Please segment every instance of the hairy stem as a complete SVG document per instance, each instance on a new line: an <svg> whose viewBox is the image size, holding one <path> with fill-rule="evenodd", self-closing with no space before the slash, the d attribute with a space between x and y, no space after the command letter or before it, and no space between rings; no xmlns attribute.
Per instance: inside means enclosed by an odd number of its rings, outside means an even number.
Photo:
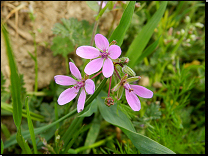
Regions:
<svg viewBox="0 0 208 156"><path fill-rule="evenodd" d="M92 79L96 77L97 76L102 73L102 70L96 74L92 77L90 78Z"/></svg>
<svg viewBox="0 0 208 156"><path fill-rule="evenodd" d="M91 47L93 45L94 39L95 34L98 26L99 20L98 18L97 22L96 20L94 26L91 40L90 45ZM98 13L98 15L100 11L103 3L103 1L101 1Z"/></svg>
<svg viewBox="0 0 208 156"><path fill-rule="evenodd" d="M111 85L112 77L111 75L110 79L108 92L108 97L110 97L110 91Z"/></svg>

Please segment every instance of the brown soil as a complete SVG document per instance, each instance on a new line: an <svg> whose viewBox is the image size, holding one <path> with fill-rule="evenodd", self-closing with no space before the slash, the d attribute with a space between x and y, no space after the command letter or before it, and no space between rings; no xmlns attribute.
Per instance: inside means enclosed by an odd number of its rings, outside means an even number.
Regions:
<svg viewBox="0 0 208 156"><path fill-rule="evenodd" d="M34 69L34 62L30 56L27 51L34 53L34 43L33 38L29 32L32 31L33 25L36 35L36 40L38 45L37 49L38 69L38 89L41 89L49 85L54 76L60 74L64 75L66 72L65 62L62 56L58 56L54 57L53 53L50 49L54 35L52 31L53 25L58 22L61 22L60 19L74 17L78 19L79 21L84 19L88 21L92 24L95 22L95 18L96 12L89 8L85 1L18 1L5 1L1 3L1 18L3 22L6 18L6 21L11 42L19 72L20 74L24 74L25 87L27 91L34 91L35 74ZM5 87L8 87L10 82L9 80L10 72L7 58L6 54L4 41L1 35L1 70L6 79ZM100 20L99 26L101 34L105 35L109 29L113 18L113 12L103 13L103 16ZM82 64L81 58L78 57L75 52L69 55L75 62L78 67ZM33 8L36 18L34 24L29 17L29 5ZM114 26L115 27L119 22L120 14L119 14ZM42 31L41 33L36 30L41 29ZM50 43L46 46L44 42Z"/></svg>

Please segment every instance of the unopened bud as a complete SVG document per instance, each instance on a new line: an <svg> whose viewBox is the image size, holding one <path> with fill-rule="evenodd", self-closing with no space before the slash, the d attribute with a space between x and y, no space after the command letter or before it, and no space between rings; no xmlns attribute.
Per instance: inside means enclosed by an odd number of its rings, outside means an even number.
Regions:
<svg viewBox="0 0 208 156"><path fill-rule="evenodd" d="M136 3L135 6L135 7L139 8L140 7L140 3Z"/></svg>
<svg viewBox="0 0 208 156"><path fill-rule="evenodd" d="M183 29L181 29L181 35L184 35L185 34L185 30Z"/></svg>
<svg viewBox="0 0 208 156"><path fill-rule="evenodd" d="M122 69L123 73L127 74L131 76L136 76L136 74L131 68L126 65L124 65Z"/></svg>
<svg viewBox="0 0 208 156"><path fill-rule="evenodd" d="M109 46L117 44L117 41L115 40L113 40L110 44Z"/></svg>
<svg viewBox="0 0 208 156"><path fill-rule="evenodd" d="M193 41L197 40L196 39L196 35L192 34L191 36L190 34L190 39Z"/></svg>
<svg viewBox="0 0 208 156"><path fill-rule="evenodd" d="M126 79L127 82L129 83L137 81L142 78L140 77L142 76L134 76L136 77L131 77Z"/></svg>
<svg viewBox="0 0 208 156"><path fill-rule="evenodd" d="M199 28L203 28L204 26L205 25L199 22L198 22L194 24L196 25L195 26Z"/></svg>
<svg viewBox="0 0 208 156"><path fill-rule="evenodd" d="M127 57L122 57L121 59L120 57L119 63L123 64L127 64L129 62L129 58Z"/></svg>
<svg viewBox="0 0 208 156"><path fill-rule="evenodd" d="M189 18L191 17L187 16L185 18L185 22L188 23L189 23L191 19Z"/></svg>
<svg viewBox="0 0 208 156"><path fill-rule="evenodd" d="M105 100L105 105L109 107L112 105L114 105L114 101L111 97L107 97Z"/></svg>

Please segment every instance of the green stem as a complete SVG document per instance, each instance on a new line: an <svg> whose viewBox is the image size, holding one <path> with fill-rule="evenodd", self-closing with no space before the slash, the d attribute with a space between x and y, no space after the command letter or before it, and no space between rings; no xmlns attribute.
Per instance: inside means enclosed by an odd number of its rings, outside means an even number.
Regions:
<svg viewBox="0 0 208 156"><path fill-rule="evenodd" d="M65 56L66 69L66 74L69 74L69 63L68 58L69 57Z"/></svg>
<svg viewBox="0 0 208 156"><path fill-rule="evenodd" d="M37 92L38 90L38 68L37 55L37 46L35 33L33 33L34 44L35 52L34 50L35 56L35 90L33 91ZM34 32L34 27L33 30Z"/></svg>
<svg viewBox="0 0 208 156"><path fill-rule="evenodd" d="M95 22L94 26L91 40L90 45L91 46L93 46L94 39L95 33L96 33L99 21L99 19L96 21ZM98 13L98 15L100 11L103 3L103 1L101 1Z"/></svg>
<svg viewBox="0 0 208 156"><path fill-rule="evenodd" d="M77 152L78 153L85 150L93 148L98 147L104 144L105 142L110 140L114 138L115 136L116 135L112 135L110 136L105 139L99 141L91 145L87 146L80 147L74 150Z"/></svg>

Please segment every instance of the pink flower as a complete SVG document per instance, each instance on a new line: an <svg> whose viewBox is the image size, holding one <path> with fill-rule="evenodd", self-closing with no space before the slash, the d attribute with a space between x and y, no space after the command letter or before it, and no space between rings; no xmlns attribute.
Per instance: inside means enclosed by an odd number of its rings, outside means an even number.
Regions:
<svg viewBox="0 0 208 156"><path fill-rule="evenodd" d="M91 46L81 46L77 48L76 53L79 56L86 59L94 59L87 64L84 70L86 74L90 75L97 72L102 68L102 72L103 74L106 78L110 77L113 73L114 69L114 65L113 64L112 59L117 59L121 54L121 50L119 46L117 45L113 45L109 46L109 42L108 42L107 38L100 34L96 34L95 37L95 43L97 48L95 48Z"/></svg>
<svg viewBox="0 0 208 156"><path fill-rule="evenodd" d="M102 8L103 9L106 5L108 1L103 1L101 9ZM102 4L101 3L101 1L97 1L98 5Z"/></svg>
<svg viewBox="0 0 208 156"><path fill-rule="evenodd" d="M80 95L78 99L77 109L78 113L82 111L84 108L85 101L86 97L86 92L89 94L93 94L95 90L95 86L94 82L90 79L83 79L81 76L81 74L77 67L76 67L74 63L70 62L69 63L70 70L73 76L77 78L77 80L74 79L68 76L60 75L58 75L54 76L55 82L60 85L67 86L73 85L73 87L67 89L61 93L57 101L59 105L63 105L69 102L74 99L77 95L80 89L81 89Z"/></svg>
<svg viewBox="0 0 208 156"><path fill-rule="evenodd" d="M138 76L126 79L127 78L127 74L125 74L123 78L122 78L120 83L115 86L112 90L115 91L119 90L118 91L118 101L122 95L123 89L123 88L125 89L125 93L126 99L130 107L135 111L139 111L141 108L141 106L139 98L138 99L137 95L143 98L152 98L153 96L153 92L150 90L142 86L138 85L131 85L127 82L133 82L132 80L140 79L140 76Z"/></svg>

